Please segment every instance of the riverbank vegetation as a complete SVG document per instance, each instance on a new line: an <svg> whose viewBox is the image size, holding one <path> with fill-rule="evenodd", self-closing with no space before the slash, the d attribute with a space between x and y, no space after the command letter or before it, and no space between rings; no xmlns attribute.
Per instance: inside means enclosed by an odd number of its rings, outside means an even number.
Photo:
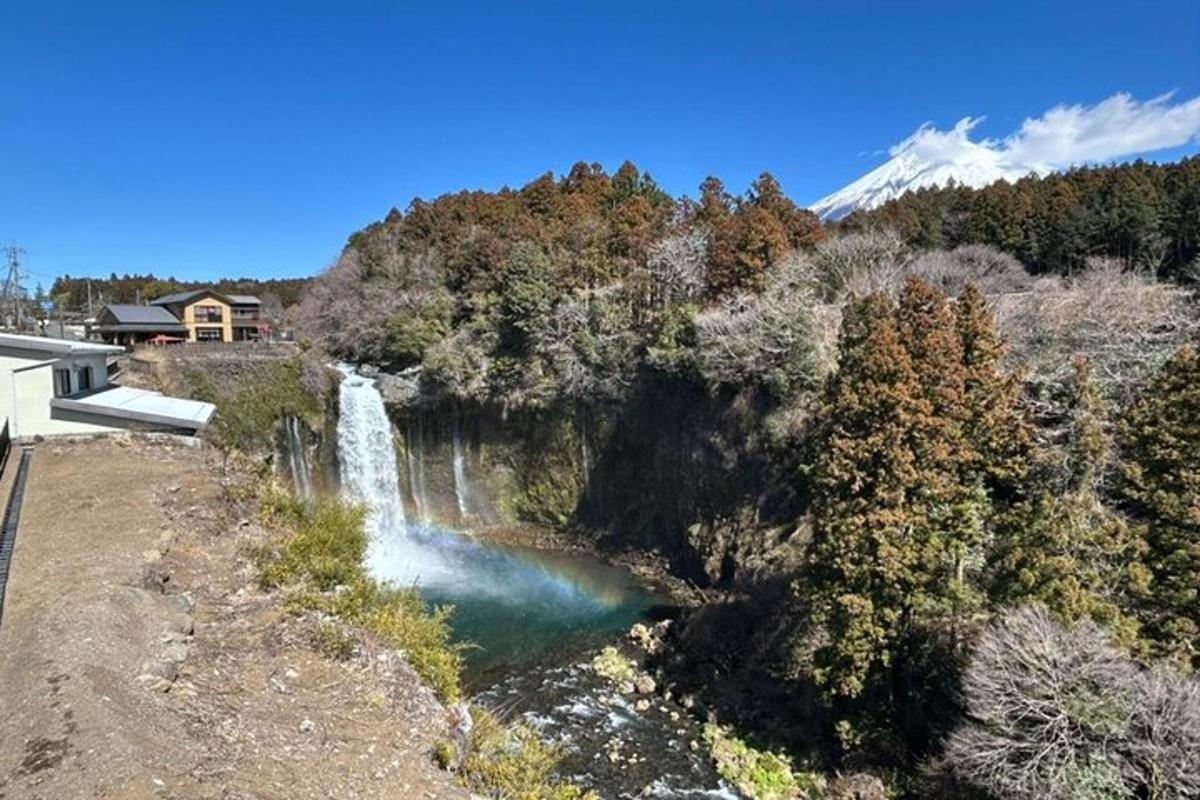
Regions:
<svg viewBox="0 0 1200 800"><path fill-rule="evenodd" d="M1173 755L1195 745L1161 731L1198 713L1195 672L1200 663L1200 368L1195 280L1200 159L1174 164L1097 168L981 189L922 191L838 225L823 226L765 173L739 198L709 178L696 199L673 200L629 163L610 176L596 165L577 165L561 179L546 175L518 190L467 192L413 204L352 236L339 261L313 284L302 303L310 342L335 357L375 363L407 383L396 415L452 413L478 427L560 431L518 447L485 442L521 491L502 508L527 520L570 527L595 546L660 551L681 575L706 586L714 600L676 627L656 665L722 723L753 734L763 750L828 773L865 773L905 797L1191 797L1200 792L1200 778ZM1048 729L1009 715L1026 700L993 689L995 636L1014 637L1008 651L1035 650L1070 705ZM1041 771L1015 773L1006 763L1050 746L1051 727L1081 738ZM1082 665L1080 659L1119 679L1103 690ZM1134 705L1159 707L1165 716L1133 719Z"/></svg>
<svg viewBox="0 0 1200 800"><path fill-rule="evenodd" d="M416 587L396 587L383 584L368 575L364 565L367 543L363 510L336 497L326 496L304 501L273 485L260 496L262 522L280 533L280 537L259 556L262 563L261 584L266 588L285 589L295 609L318 612L338 621L364 629L390 647L401 650L419 675L448 703L457 703L461 695L462 646L452 643L449 623L452 607L427 607ZM336 642L336 636L331 633L321 638ZM342 642L336 649L345 650Z"/></svg>
<svg viewBox="0 0 1200 800"><path fill-rule="evenodd" d="M599 800L598 796L556 778L554 772L561 758L560 748L545 743L537 732L521 723L503 725L493 714L474 706L471 710L471 729L460 754L458 746L447 743L439 758L444 766L457 774L465 787L477 796L507 800Z"/></svg>
<svg viewBox="0 0 1200 800"><path fill-rule="evenodd" d="M461 702L463 653L468 645L451 641L452 606L427 606L417 587L396 587L370 578L364 566L367 544L363 509L332 495L303 500L273 484L259 495L261 521L278 536L257 555L261 566L260 582L264 588L284 591L295 611L318 613L327 619L320 624L317 645L330 658L351 658L356 648L355 628L401 652L425 683L432 687L446 705ZM464 786L480 797L520 800L596 800L595 796L553 776L562 754L556 748L542 741L536 732L519 723L505 725L484 709L462 705L457 712L469 714L466 736L443 742L433 755L443 768L453 771Z"/></svg>
<svg viewBox="0 0 1200 800"><path fill-rule="evenodd" d="M313 430L322 427L329 378L321 368L292 354L283 354L279 358L234 360L220 365L214 358L183 365L174 379L183 385L179 388L187 396L213 403L217 408L212 432L226 453L254 456L273 453L280 420L294 416Z"/></svg>

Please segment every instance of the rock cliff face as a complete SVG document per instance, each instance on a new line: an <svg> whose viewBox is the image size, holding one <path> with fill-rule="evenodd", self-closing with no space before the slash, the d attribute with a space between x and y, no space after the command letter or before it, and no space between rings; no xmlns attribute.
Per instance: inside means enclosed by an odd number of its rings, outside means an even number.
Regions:
<svg viewBox="0 0 1200 800"><path fill-rule="evenodd" d="M422 393L418 374L392 375L369 368L363 372L378 380L394 423L402 495L409 518L454 526L527 523L572 530L590 545L655 551L669 558L677 572L702 585L732 585L787 558L795 527L784 524L800 516L801 504L786 476L770 474L762 450L759 411L725 398L714 399L689 386L670 383L643 386L621 405L570 405L524 412L463 403Z"/></svg>

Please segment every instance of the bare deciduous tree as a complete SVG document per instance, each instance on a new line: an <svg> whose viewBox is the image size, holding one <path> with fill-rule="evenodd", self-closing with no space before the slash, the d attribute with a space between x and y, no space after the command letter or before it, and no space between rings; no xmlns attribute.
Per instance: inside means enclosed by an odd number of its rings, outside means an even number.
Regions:
<svg viewBox="0 0 1200 800"><path fill-rule="evenodd" d="M1120 262L1110 259L1089 259L1088 268L1067 279L1038 278L1028 291L992 296L991 301L996 312L998 328L1009 343L1012 360L1029 368L1033 379L1057 384L1067 378L1073 354L1085 354L1094 368L1096 380L1106 389L1127 387L1158 367L1169 355L1190 338L1200 322L1200 311L1185 289L1157 281L1145 273L1126 270Z"/></svg>
<svg viewBox="0 0 1200 800"><path fill-rule="evenodd" d="M958 777L1000 798L1062 800L1084 797L1121 797L1190 798L1200 793L1200 775L1195 765L1200 697L1194 680L1142 670L1111 644L1104 630L1088 620L1066 629L1041 605L1006 612L979 640L963 682L969 720L947 739L944 761Z"/></svg>
<svg viewBox="0 0 1200 800"><path fill-rule="evenodd" d="M919 276L939 287L950 296L957 296L968 284L972 284L987 296L1028 290L1033 282L1032 277L1016 258L989 245L962 245L952 251L929 251L916 258L907 269L908 273Z"/></svg>
<svg viewBox="0 0 1200 800"><path fill-rule="evenodd" d="M808 261L792 256L769 274L767 286L761 294L743 293L726 299L718 306L705 310L696 317L697 359L700 371L712 386L765 385L780 394L787 394L815 380L827 360L821 353L821 339L814 329L813 312L817 302L810 288L812 280Z"/></svg>
<svg viewBox="0 0 1200 800"><path fill-rule="evenodd" d="M908 248L898 233L889 229L855 233L828 240L818 246L812 256L812 264L824 299L835 300L849 294L865 295L877 290L890 291L899 281L909 260Z"/></svg>
<svg viewBox="0 0 1200 800"><path fill-rule="evenodd" d="M605 289L578 293L563 299L557 306L550 325L538 347L550 361L562 392L571 399L611 399L620 397L632 382L638 360L636 352L639 340L628 301L618 285Z"/></svg>
<svg viewBox="0 0 1200 800"><path fill-rule="evenodd" d="M336 263L316 278L305 294L296 316L300 332L326 351L343 358L376 361L383 360L381 349L385 339L380 334L397 315L419 316L425 309L437 303L449 303L449 297L438 281L430 256L397 256L367 271L357 251L350 249L345 252Z"/></svg>
<svg viewBox="0 0 1200 800"><path fill-rule="evenodd" d="M651 246L647 265L654 293L661 308L677 303L691 302L699 298L704 288L705 267L708 247L708 238L702 231L694 230L684 233L667 236Z"/></svg>

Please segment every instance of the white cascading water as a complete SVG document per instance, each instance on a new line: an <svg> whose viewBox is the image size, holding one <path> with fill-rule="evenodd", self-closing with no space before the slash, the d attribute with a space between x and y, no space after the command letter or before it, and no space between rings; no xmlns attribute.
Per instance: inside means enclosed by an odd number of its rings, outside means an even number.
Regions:
<svg viewBox="0 0 1200 800"><path fill-rule="evenodd" d="M285 420L285 432L287 444L289 467L297 494L302 498L309 498L312 494L311 473L299 419L289 415Z"/></svg>
<svg viewBox="0 0 1200 800"><path fill-rule="evenodd" d="M406 446L410 484L410 491L414 501L418 518L424 523L429 522L428 509L428 503L425 486L422 432L420 421L409 423L406 439Z"/></svg>
<svg viewBox="0 0 1200 800"><path fill-rule="evenodd" d="M587 435L586 418L581 416L580 421L580 435L582 470L582 475L584 482L584 490L585 496L590 490L590 479L592 467L592 457Z"/></svg>
<svg viewBox="0 0 1200 800"><path fill-rule="evenodd" d="M469 488L466 473L465 458L461 442L459 415L456 411L453 418L452 435L453 457L453 471L457 503L461 518L465 520L469 512L468 500L469 496Z"/></svg>
<svg viewBox="0 0 1200 800"><path fill-rule="evenodd" d="M375 381L358 375L353 366L342 364L339 368L345 376L339 390L338 448L343 497L368 506L366 526L369 542L366 565L375 577L405 586L417 583L425 587L450 586L461 582L462 576L450 550L428 541L420 541L412 534L422 532L408 529L400 490L393 428Z"/></svg>
<svg viewBox="0 0 1200 800"><path fill-rule="evenodd" d="M386 550L389 544L406 536L406 521L399 485L392 428L382 398L373 381L351 372L341 382L339 393L338 441L342 491L346 497L369 507L366 525L373 552Z"/></svg>

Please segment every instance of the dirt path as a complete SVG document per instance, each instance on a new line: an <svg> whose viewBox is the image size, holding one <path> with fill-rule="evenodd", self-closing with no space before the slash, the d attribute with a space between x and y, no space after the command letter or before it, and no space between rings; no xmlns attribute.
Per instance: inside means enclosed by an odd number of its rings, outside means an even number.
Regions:
<svg viewBox="0 0 1200 800"><path fill-rule="evenodd" d="M158 442L106 440L83 443L39 445L34 454L0 632L0 798L408 798L464 797L432 763L428 751L449 725L447 715L396 654L375 651L346 662L331 661L313 649L315 622L287 615L276 598L258 592L246 550L262 535L252 523L226 518L215 464L202 451Z"/></svg>

